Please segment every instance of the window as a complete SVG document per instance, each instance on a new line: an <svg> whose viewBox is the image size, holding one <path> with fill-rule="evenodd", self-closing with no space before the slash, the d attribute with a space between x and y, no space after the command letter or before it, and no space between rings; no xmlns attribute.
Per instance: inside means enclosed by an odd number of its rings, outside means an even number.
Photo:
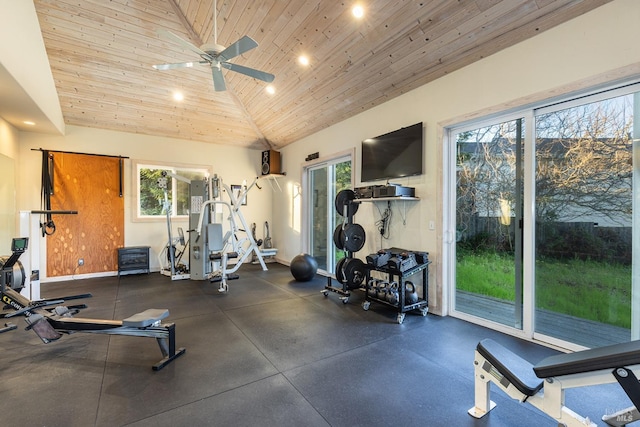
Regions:
<svg viewBox="0 0 640 427"><path fill-rule="evenodd" d="M202 180L210 175L210 169L204 166L174 166L137 163L136 168L137 219L143 219L162 218L166 217L166 204L168 204L172 217L186 217L189 212L189 181L194 180ZM166 202L165 199L165 189L166 191Z"/></svg>

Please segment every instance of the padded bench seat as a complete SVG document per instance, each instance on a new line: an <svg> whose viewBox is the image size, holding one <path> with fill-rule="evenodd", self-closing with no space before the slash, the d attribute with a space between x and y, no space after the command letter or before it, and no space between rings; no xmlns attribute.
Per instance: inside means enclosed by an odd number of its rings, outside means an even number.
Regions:
<svg viewBox="0 0 640 427"><path fill-rule="evenodd" d="M633 404L631 407L603 416L602 420L609 425L622 426L640 419L640 389L638 374L640 370L640 340L570 353L552 355L533 365L501 345L488 338L478 342L474 361L475 385L474 405L468 412L472 417L481 418L495 408L496 404L490 398L490 386L492 382L509 396L522 402L527 402L557 421L557 425L568 426L598 426L587 417L580 415L565 405L565 390L618 382Z"/></svg>
<svg viewBox="0 0 640 427"><path fill-rule="evenodd" d="M127 318L122 321L123 326L129 327L142 328L147 327L152 325L156 322L165 318L169 316L169 309L148 309L142 312L137 313Z"/></svg>
<svg viewBox="0 0 640 427"><path fill-rule="evenodd" d="M220 260L222 259L223 253L219 252L215 252L217 253L211 253L209 254L209 258L211 261ZM227 252L226 254L228 259L234 259L238 257L238 253L236 252Z"/></svg>
<svg viewBox="0 0 640 427"><path fill-rule="evenodd" d="M503 386L507 387L510 382L516 389L527 396L534 396L543 386L543 382L534 373L532 364L491 339L484 339L478 343L476 350L499 372L490 372L495 375L500 375L504 377L500 381Z"/></svg>
<svg viewBox="0 0 640 427"><path fill-rule="evenodd" d="M533 367L534 372L538 378L546 378L601 370L636 365L640 364L640 340L597 348L571 353L551 356L544 359Z"/></svg>

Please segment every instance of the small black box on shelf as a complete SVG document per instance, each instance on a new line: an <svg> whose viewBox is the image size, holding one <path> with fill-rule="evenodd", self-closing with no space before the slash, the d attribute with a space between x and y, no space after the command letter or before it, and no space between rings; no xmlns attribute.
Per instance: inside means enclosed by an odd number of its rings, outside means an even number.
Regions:
<svg viewBox="0 0 640 427"><path fill-rule="evenodd" d="M398 185L386 185L382 186L376 186L373 191L373 198L390 197L415 197L415 188L411 187L406 187Z"/></svg>

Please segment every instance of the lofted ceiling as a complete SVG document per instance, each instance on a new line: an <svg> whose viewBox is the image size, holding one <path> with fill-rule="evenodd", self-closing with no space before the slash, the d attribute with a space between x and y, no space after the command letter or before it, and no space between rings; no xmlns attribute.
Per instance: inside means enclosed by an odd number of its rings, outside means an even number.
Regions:
<svg viewBox="0 0 640 427"><path fill-rule="evenodd" d="M227 87L225 92L214 91L210 69L206 66L160 71L151 68L155 64L198 60L198 55L160 34L167 30L197 46L214 40L213 0L33 0L66 124L264 149L279 148L325 128L607 3L611 0L361 0L366 15L357 21L350 12L355 1L285 0L217 0L217 42L225 47L247 34L260 45L230 61L275 74L273 96L265 91L267 83L223 69ZM183 92L184 100L178 103L171 98L175 89ZM300 54L307 55L311 64L302 67L297 60Z"/></svg>

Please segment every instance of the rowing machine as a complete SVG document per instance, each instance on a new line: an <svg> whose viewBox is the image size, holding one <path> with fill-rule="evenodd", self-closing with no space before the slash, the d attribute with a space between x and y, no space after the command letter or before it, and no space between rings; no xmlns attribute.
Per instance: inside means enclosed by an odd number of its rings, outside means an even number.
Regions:
<svg viewBox="0 0 640 427"><path fill-rule="evenodd" d="M635 407L640 406L640 383L637 378L640 373L640 341L635 341L549 357L534 365L492 340L484 339L477 345L475 353L475 406L467 412L475 418L481 418L495 407L495 403L490 400L490 384L494 384L508 395L521 402L528 402L558 422L560 426L585 426L596 427L596 424L565 406L565 393L567 389L618 382L635 406L615 414L601 417L608 425L621 426L638 419Z"/></svg>
<svg viewBox="0 0 640 427"><path fill-rule="evenodd" d="M23 314L28 325L26 329L32 329L45 344L60 338L62 333L68 333L79 332L118 335L137 336L156 338L163 357L159 362L153 365L153 370L159 370L186 352L184 348L175 349L175 323L161 323L169 314L168 309L149 309L122 320L113 320L73 317L83 306L66 307L61 304L66 300L86 297L92 295L86 294L50 300L32 301L5 285L10 282L10 274L21 253L26 250L28 238L14 239L12 247L13 253L9 260L3 266L0 276L0 296L3 303L14 310L2 317L11 317ZM16 239L21 241L16 245ZM5 329L10 327L8 323Z"/></svg>

